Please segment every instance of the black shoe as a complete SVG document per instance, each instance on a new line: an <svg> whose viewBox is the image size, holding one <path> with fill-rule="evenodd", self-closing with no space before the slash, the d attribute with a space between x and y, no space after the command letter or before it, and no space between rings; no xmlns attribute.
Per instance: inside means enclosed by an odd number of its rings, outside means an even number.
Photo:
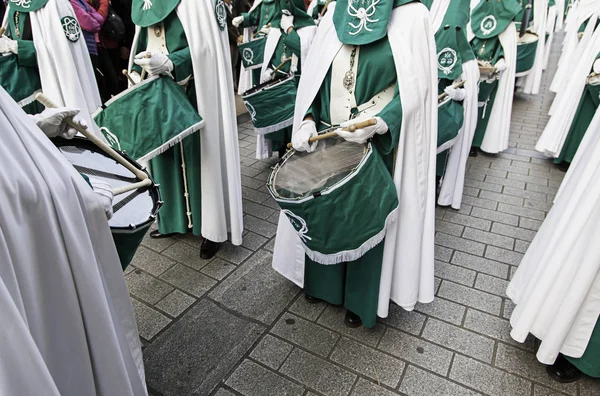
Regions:
<svg viewBox="0 0 600 396"><path fill-rule="evenodd" d="M171 237L175 235L175 233L163 234L158 231L159 230L155 230L151 232L149 234L151 238L158 239Z"/></svg>
<svg viewBox="0 0 600 396"><path fill-rule="evenodd" d="M563 161L557 166L559 170L564 171L562 172L567 172L570 166L570 163L568 162Z"/></svg>
<svg viewBox="0 0 600 396"><path fill-rule="evenodd" d="M220 243L211 241L205 238L203 242L202 243L200 250L200 257L205 260L213 258L218 250L220 246Z"/></svg>
<svg viewBox="0 0 600 396"><path fill-rule="evenodd" d="M347 310L345 315L344 322L347 327L354 328L358 327L362 325L362 322L359 316L352 312L348 310Z"/></svg>
<svg viewBox="0 0 600 396"><path fill-rule="evenodd" d="M478 148L476 147L471 147L469 154L470 157L477 157L478 155Z"/></svg>
<svg viewBox="0 0 600 396"><path fill-rule="evenodd" d="M568 383L576 381L581 378L581 372L573 365L561 354L559 354L554 364L546 367L546 370L549 376L554 380L561 383Z"/></svg>
<svg viewBox="0 0 600 396"><path fill-rule="evenodd" d="M309 295L305 293L305 300L310 304L317 304L323 301L323 300L320 299Z"/></svg>

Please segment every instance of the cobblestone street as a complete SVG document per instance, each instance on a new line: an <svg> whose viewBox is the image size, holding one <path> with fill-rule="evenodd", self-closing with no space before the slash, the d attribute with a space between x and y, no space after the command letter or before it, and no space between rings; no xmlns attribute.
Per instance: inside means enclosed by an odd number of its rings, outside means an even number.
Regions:
<svg viewBox="0 0 600 396"><path fill-rule="evenodd" d="M469 158L462 210L436 209L436 300L431 304L418 306L413 313L392 305L389 316L371 329L345 327L343 309L323 304L306 304L302 291L270 268L279 209L264 186L276 156L269 161L255 161L255 136L249 121L240 125L239 138L242 172L245 236L241 248L226 243L211 261L199 259L200 238L190 236L157 240L146 237L126 275L144 347L146 378L151 396L217 395L364 396L450 396L479 395L502 396L600 395L600 381L587 378L567 385L552 381L534 357L532 338L522 345L511 340L509 321L513 306L505 295L506 286L550 208L564 174L533 148L547 121L547 114L553 95L547 92L555 69L562 34L555 38L549 69L545 73L540 96L515 95L510 150L498 155Z"/></svg>

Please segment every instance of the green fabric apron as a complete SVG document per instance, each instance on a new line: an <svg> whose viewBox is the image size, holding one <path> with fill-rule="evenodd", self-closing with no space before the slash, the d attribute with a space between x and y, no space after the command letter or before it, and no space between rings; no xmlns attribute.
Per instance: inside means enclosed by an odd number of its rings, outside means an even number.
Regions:
<svg viewBox="0 0 600 396"><path fill-rule="evenodd" d="M600 378L600 317L593 331L587 347L581 358L573 358L565 356L569 362L570 362L582 372L591 377Z"/></svg>

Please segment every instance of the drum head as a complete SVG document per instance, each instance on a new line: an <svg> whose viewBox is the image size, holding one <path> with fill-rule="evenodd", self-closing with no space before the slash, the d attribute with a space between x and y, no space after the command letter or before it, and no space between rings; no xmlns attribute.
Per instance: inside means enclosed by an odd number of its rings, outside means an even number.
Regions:
<svg viewBox="0 0 600 396"><path fill-rule="evenodd" d="M139 181L133 173L110 157L94 144L83 138L75 138L71 140L61 139L53 139L53 142L78 172L95 179L100 180L108 184L113 188L124 186ZM109 222L111 228L131 229L143 226L149 222L153 222L159 207L160 196L156 187L152 186L148 188L139 189L115 196L113 200L113 216ZM139 168L137 163L124 155L127 160Z"/></svg>
<svg viewBox="0 0 600 396"><path fill-rule="evenodd" d="M517 41L519 45L530 44L538 41L538 35L533 33L525 33L522 37L518 37Z"/></svg>
<svg viewBox="0 0 600 396"><path fill-rule="evenodd" d="M369 146L348 142L340 138L333 138L320 141L315 152L310 153L291 151L287 153L273 172L271 180L271 187L276 195L282 198L293 199L300 199L320 192L337 184L354 171L364 158Z"/></svg>

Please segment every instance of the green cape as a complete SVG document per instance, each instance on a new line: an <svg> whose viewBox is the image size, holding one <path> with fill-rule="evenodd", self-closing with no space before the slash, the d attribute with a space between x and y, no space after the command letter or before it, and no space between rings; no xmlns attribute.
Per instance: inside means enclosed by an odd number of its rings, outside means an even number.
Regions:
<svg viewBox="0 0 600 396"><path fill-rule="evenodd" d="M475 37L482 39L492 38L503 32L521 10L520 4L515 0L482 0L480 4L473 9L471 16L471 26Z"/></svg>
<svg viewBox="0 0 600 396"><path fill-rule="evenodd" d="M18 0L9 0L8 4L9 4L10 9L21 12L29 12L36 11L40 9L45 6L48 0L32 0L28 1Z"/></svg>
<svg viewBox="0 0 600 396"><path fill-rule="evenodd" d="M176 8L180 2L180 0L132 0L132 20L134 24L143 27L148 27L159 23L165 19Z"/></svg>

